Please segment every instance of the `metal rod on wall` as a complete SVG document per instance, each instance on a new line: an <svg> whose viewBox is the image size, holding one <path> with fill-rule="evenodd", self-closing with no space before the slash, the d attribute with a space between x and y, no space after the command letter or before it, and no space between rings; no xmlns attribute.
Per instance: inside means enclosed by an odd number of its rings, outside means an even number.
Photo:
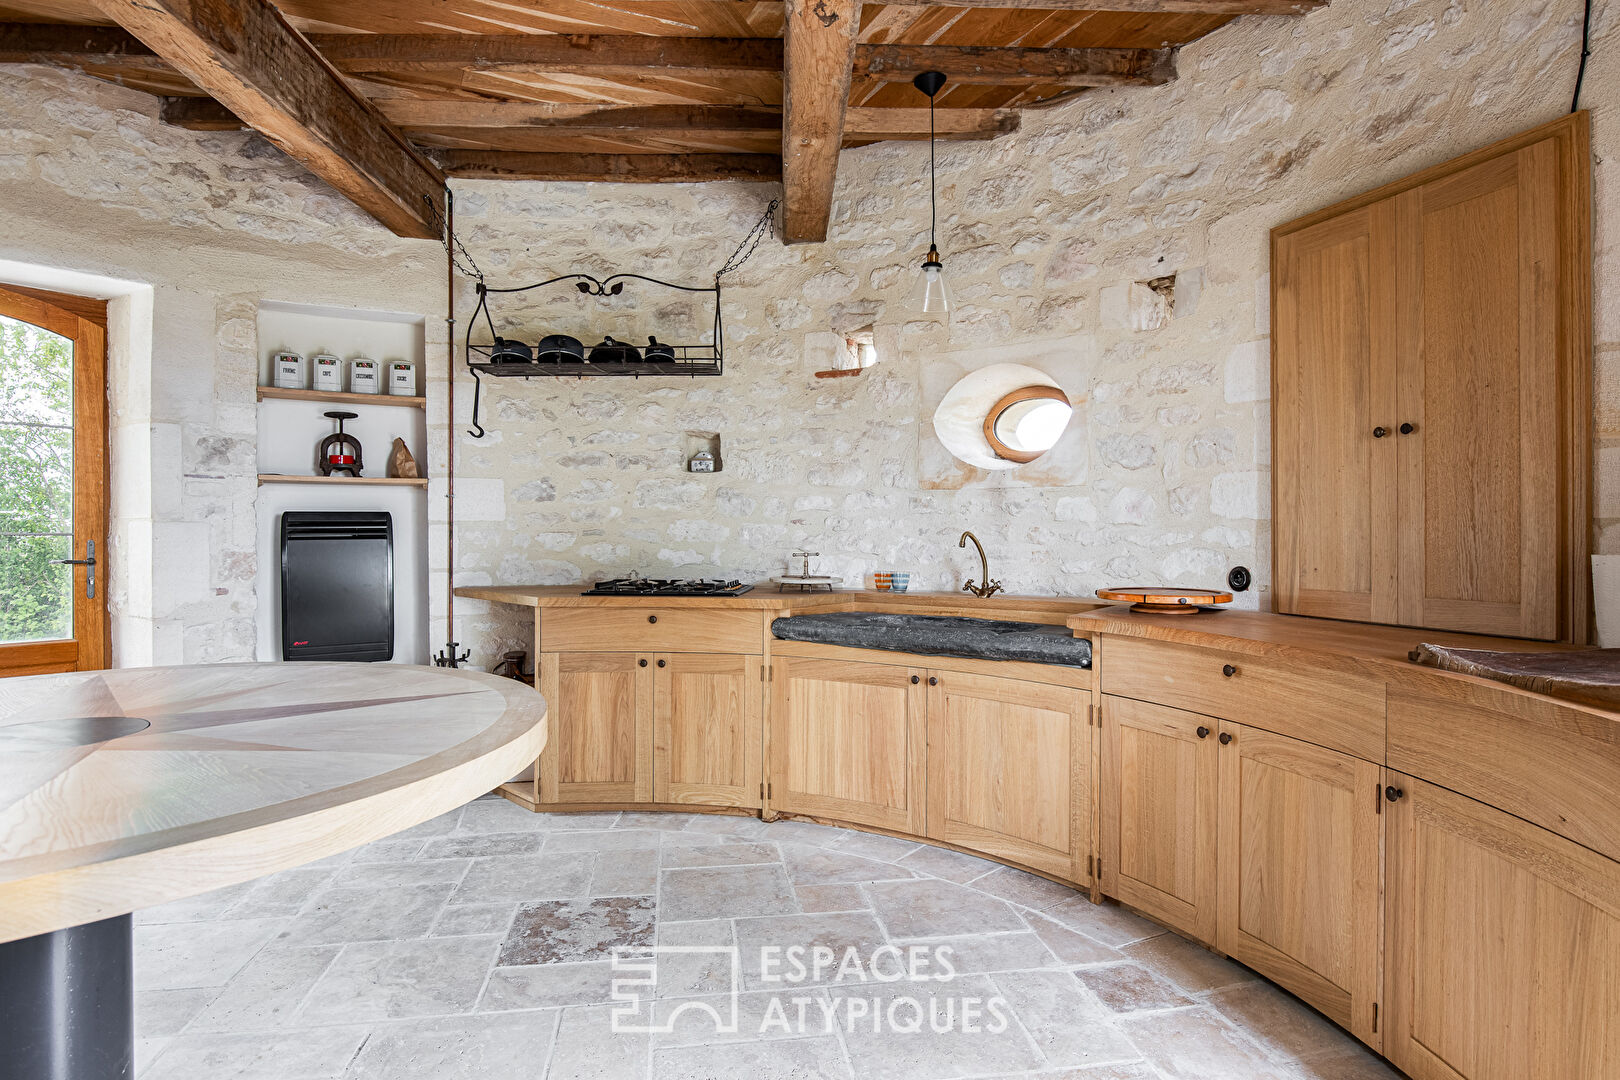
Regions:
<svg viewBox="0 0 1620 1080"><path fill-rule="evenodd" d="M447 184L446 190L445 243L447 263L447 288L446 311L447 339L446 354L447 393L446 528L446 648L433 659L436 665L455 668L470 655L470 651L458 656L455 637L454 608L455 555L454 532L455 402L455 308L456 268L454 252L454 194Z"/></svg>

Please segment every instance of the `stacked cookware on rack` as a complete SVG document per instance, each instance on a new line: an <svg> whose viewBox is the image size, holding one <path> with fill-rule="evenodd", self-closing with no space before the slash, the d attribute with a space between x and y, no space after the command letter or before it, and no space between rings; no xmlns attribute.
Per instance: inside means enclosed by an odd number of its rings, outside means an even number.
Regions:
<svg viewBox="0 0 1620 1080"><path fill-rule="evenodd" d="M621 364L638 362L675 361L675 349L650 335L646 346L641 348L606 335L602 341L588 350L579 339L565 334L552 334L541 339L534 348L519 340L497 337L489 350L489 362L495 364L568 364L572 363Z"/></svg>

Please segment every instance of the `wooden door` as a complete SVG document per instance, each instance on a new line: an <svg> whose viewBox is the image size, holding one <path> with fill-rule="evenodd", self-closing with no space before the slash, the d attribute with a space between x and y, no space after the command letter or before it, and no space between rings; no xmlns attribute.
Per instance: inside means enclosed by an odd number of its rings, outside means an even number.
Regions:
<svg viewBox="0 0 1620 1080"><path fill-rule="evenodd" d="M1292 991L1376 1049L1379 1044L1373 1012L1381 990L1380 931L1382 920L1380 885L1381 767L1323 747L1223 720L1219 730L1231 739L1219 748L1219 914L1216 947Z"/></svg>
<svg viewBox="0 0 1620 1080"><path fill-rule="evenodd" d="M549 738L539 760L539 802L544 803L605 803L650 802L653 798L653 658L631 653L541 653L539 660L539 688L548 703Z"/></svg>
<svg viewBox="0 0 1620 1080"><path fill-rule="evenodd" d="M1397 444L1400 473L1399 550L1399 623L1456 630L1551 639L1560 634L1560 410L1559 406L1560 174L1557 144L1549 138L1405 192L1397 197L1397 319L1400 391Z"/></svg>
<svg viewBox="0 0 1620 1080"><path fill-rule="evenodd" d="M1090 759L1089 692L1072 688L954 672L932 671L928 673L927 836L1003 858L1076 882L1090 883L1086 863L1090 830Z"/></svg>
<svg viewBox="0 0 1620 1080"><path fill-rule="evenodd" d="M695 803L758 808L762 801L763 758L763 682L761 658L726 654L659 654L654 661L654 703L653 800L659 803Z"/></svg>
<svg viewBox="0 0 1620 1080"><path fill-rule="evenodd" d="M800 658L773 658L769 796L772 809L926 835L926 689L921 668Z"/></svg>
<svg viewBox="0 0 1620 1080"><path fill-rule="evenodd" d="M1388 836L1386 912L1387 1017L1383 1053L1415 1080L1609 1080L1620 1075L1620 864L1526 822L1436 786L1391 771L1389 781L1403 796L1385 807Z"/></svg>
<svg viewBox="0 0 1620 1080"><path fill-rule="evenodd" d="M0 286L0 676L106 668L108 661L106 506L107 439L105 302Z"/></svg>
<svg viewBox="0 0 1620 1080"><path fill-rule="evenodd" d="M1395 205L1385 200L1273 239L1274 334L1273 381L1276 607L1279 612L1375 622L1396 621L1396 443L1394 299Z"/></svg>
<svg viewBox="0 0 1620 1080"><path fill-rule="evenodd" d="M1105 694L1103 701L1102 812L1102 891L1199 940L1212 944L1216 936L1217 876L1217 720L1202 715Z"/></svg>

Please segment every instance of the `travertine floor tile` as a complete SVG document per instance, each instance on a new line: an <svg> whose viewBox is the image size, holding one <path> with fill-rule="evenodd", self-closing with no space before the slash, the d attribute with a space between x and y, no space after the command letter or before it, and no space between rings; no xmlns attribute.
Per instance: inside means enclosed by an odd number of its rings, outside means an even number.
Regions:
<svg viewBox="0 0 1620 1080"><path fill-rule="evenodd" d="M630 1080L646 1075L650 1052L650 1036L643 1034L623 1034L612 1031L612 1008L601 1006L563 1009L546 1080Z"/></svg>
<svg viewBox="0 0 1620 1080"><path fill-rule="evenodd" d="M881 882L864 886L874 911L890 935L899 939L942 936L1026 929L1025 924L1005 902L970 888L933 879Z"/></svg>
<svg viewBox="0 0 1620 1080"><path fill-rule="evenodd" d="M584 963L498 967L491 971L477 1008L480 1013L607 1003L613 1000L612 985L615 974L609 961L595 961Z"/></svg>
<svg viewBox="0 0 1620 1080"><path fill-rule="evenodd" d="M474 1010L500 941L493 937L454 937L351 944L345 947L315 984L294 1020L305 1026L346 1022L466 1013Z"/></svg>
<svg viewBox="0 0 1620 1080"><path fill-rule="evenodd" d="M1343 1032L1324 1017L1291 995L1265 982L1256 981L1215 991L1206 996L1207 1003L1239 1028L1277 1060L1303 1059L1330 1052L1342 1044Z"/></svg>
<svg viewBox="0 0 1620 1080"><path fill-rule="evenodd" d="M985 976L964 976L945 982L906 982L830 987L827 994L840 1005L841 1035L857 1078L875 1080L940 1080L1005 1072L1030 1071L1047 1063L1007 1005L996 986ZM882 1018L876 1032L871 1017L875 1013Z"/></svg>
<svg viewBox="0 0 1620 1080"><path fill-rule="evenodd" d="M222 986L244 966L252 956L278 935L290 921L285 919L253 920L177 923L137 926L134 933L135 947L140 958L136 984L143 990L155 990Z"/></svg>
<svg viewBox="0 0 1620 1080"><path fill-rule="evenodd" d="M778 864L664 870L661 872L658 898L660 917L675 920L685 920L789 913L797 910L797 902L784 869Z"/></svg>
<svg viewBox="0 0 1620 1080"><path fill-rule="evenodd" d="M586 851L503 858L482 858L473 860L473 864L450 898L451 904L488 903L510 900L523 901L577 897L587 893L594 864L594 856Z"/></svg>
<svg viewBox="0 0 1620 1080"><path fill-rule="evenodd" d="M1005 973L994 976L992 980L1050 1065L1080 1065L1137 1060L1142 1056L1132 1043L1112 1024L1108 1013L1083 992L1068 973L1059 971Z"/></svg>
<svg viewBox="0 0 1620 1080"><path fill-rule="evenodd" d="M655 902L650 896L593 898L588 900L545 901L521 905L501 946L497 961L500 966L582 962L611 959L615 949L646 947L653 943Z"/></svg>
<svg viewBox="0 0 1620 1080"><path fill-rule="evenodd" d="M922 874L962 883L970 882L999 868L999 864L970 855L929 845L921 845L917 849L898 860L899 864Z"/></svg>
<svg viewBox="0 0 1620 1080"><path fill-rule="evenodd" d="M845 955L852 949L863 962L886 940L881 927L869 912L789 915L765 918L738 919L735 923L736 941L740 948L745 987L752 989L775 989L787 986L809 986L832 981ZM797 947L801 952L802 971L786 950ZM819 956L830 956L817 972L817 949L824 950ZM763 951L772 946L777 952Z"/></svg>
<svg viewBox="0 0 1620 1080"><path fill-rule="evenodd" d="M512 902L492 904L447 906L442 909L428 936L438 937L499 934L504 936L511 924L518 905Z"/></svg>
<svg viewBox="0 0 1620 1080"><path fill-rule="evenodd" d="M838 1040L833 1036L817 1038L730 1043L719 1046L687 1047L665 1047L654 1051L652 1061L652 1080L842 1080L851 1076Z"/></svg>
<svg viewBox="0 0 1620 1080"><path fill-rule="evenodd" d="M135 997L135 1029L141 1036L153 1039L177 1034L221 992L218 987L157 990L137 990Z"/></svg>
<svg viewBox="0 0 1620 1080"><path fill-rule="evenodd" d="M339 871L333 881L334 886L368 888L388 891L407 885L442 883L456 884L463 879L471 865L471 859L422 859L397 863L377 863L351 864Z"/></svg>
<svg viewBox="0 0 1620 1080"><path fill-rule="evenodd" d="M712 843L666 847L659 852L660 865L665 868L681 868L768 863L782 861L782 853L776 844L753 842L727 843L717 842L723 838L715 836Z"/></svg>
<svg viewBox="0 0 1620 1080"><path fill-rule="evenodd" d="M1043 911L1069 903L1085 895L1075 889L1026 872L1007 867L1002 867L973 881L971 887L1034 910Z"/></svg>
<svg viewBox="0 0 1620 1080"><path fill-rule="evenodd" d="M187 1026L186 1033L271 1031L284 1030L320 977L337 957L342 947L337 945L305 948L286 948L272 944L258 952Z"/></svg>
<svg viewBox="0 0 1620 1080"><path fill-rule="evenodd" d="M881 861L897 861L924 846L916 842L874 833L846 829L846 835L835 844L837 850Z"/></svg>
<svg viewBox="0 0 1620 1080"><path fill-rule="evenodd" d="M853 883L913 877L913 871L897 864L867 858L837 849L813 846L794 842L781 843L782 858L790 878L795 885L816 885L840 883Z"/></svg>
<svg viewBox="0 0 1620 1080"><path fill-rule="evenodd" d="M305 1031L270 1033L183 1035L172 1038L142 1075L139 1080L338 1080L371 1031L365 1024Z"/></svg>
<svg viewBox="0 0 1620 1080"><path fill-rule="evenodd" d="M536 1076L536 1063L545 1061L555 1034L559 1015L554 1009L484 1016L465 1016L384 1026L374 1031L343 1075L343 1080L484 1080Z"/></svg>
<svg viewBox="0 0 1620 1080"><path fill-rule="evenodd" d="M951 962L957 972L965 973L985 973L1001 971L1021 971L1057 967L1059 962L1032 931L922 939L929 948L949 948Z"/></svg>
<svg viewBox="0 0 1620 1080"><path fill-rule="evenodd" d="M1056 921L1093 939L1116 948L1168 932L1165 928L1130 911L1112 900L1094 903L1083 894L1068 903L1047 909L1043 912Z"/></svg>
<svg viewBox="0 0 1620 1080"><path fill-rule="evenodd" d="M868 901L856 883L796 886L795 890L801 909L807 912L822 912L863 910L868 908Z"/></svg>
<svg viewBox="0 0 1620 1080"><path fill-rule="evenodd" d="M1036 913L1026 910L1022 915L1023 919L1061 963L1068 965L1085 965L1118 961L1124 958L1123 954L1113 948Z"/></svg>
<svg viewBox="0 0 1620 1080"><path fill-rule="evenodd" d="M562 830L553 832L546 837L544 851L548 853L560 852L603 851L656 848L660 845L661 835L657 830L643 829L638 830L614 828L602 830Z"/></svg>
<svg viewBox="0 0 1620 1080"><path fill-rule="evenodd" d="M659 849L628 849L607 851L596 854L588 892L592 896L653 896L657 892Z"/></svg>
<svg viewBox="0 0 1620 1080"><path fill-rule="evenodd" d="M533 832L515 832L445 837L427 841L416 857L425 859L448 858L465 858L538 854L545 840L545 834Z"/></svg>
<svg viewBox="0 0 1620 1080"><path fill-rule="evenodd" d="M1120 1027L1143 1055L1170 1080L1291 1080L1286 1070L1273 1062L1251 1041L1234 1029L1212 1010L1201 1007L1140 1015L1120 1019Z"/></svg>
<svg viewBox="0 0 1620 1080"><path fill-rule="evenodd" d="M457 886L446 882L402 887L383 891L367 888L330 887L317 892L299 916L289 922L280 942L290 945L316 945L415 937L426 934L445 902Z"/></svg>
<svg viewBox="0 0 1620 1080"><path fill-rule="evenodd" d="M1120 951L1121 955L1138 963L1190 993L1198 993L1251 981L1257 978L1251 971L1173 933L1167 933L1124 946Z"/></svg>
<svg viewBox="0 0 1620 1080"><path fill-rule="evenodd" d="M1192 1005L1193 1001L1174 987L1136 963L1122 963L1082 968L1074 976L1091 991L1104 1006L1115 1013L1128 1013L1176 1008Z"/></svg>

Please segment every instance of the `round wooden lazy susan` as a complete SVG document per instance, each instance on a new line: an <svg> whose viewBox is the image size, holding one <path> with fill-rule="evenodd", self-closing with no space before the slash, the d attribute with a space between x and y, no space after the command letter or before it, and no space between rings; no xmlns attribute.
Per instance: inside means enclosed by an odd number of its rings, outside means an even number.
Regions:
<svg viewBox="0 0 1620 1080"><path fill-rule="evenodd" d="M1229 603L1233 599L1230 593L1204 589L1122 586L1098 589L1096 595L1101 599L1133 603L1130 611L1161 614L1195 614L1203 610L1202 606Z"/></svg>

